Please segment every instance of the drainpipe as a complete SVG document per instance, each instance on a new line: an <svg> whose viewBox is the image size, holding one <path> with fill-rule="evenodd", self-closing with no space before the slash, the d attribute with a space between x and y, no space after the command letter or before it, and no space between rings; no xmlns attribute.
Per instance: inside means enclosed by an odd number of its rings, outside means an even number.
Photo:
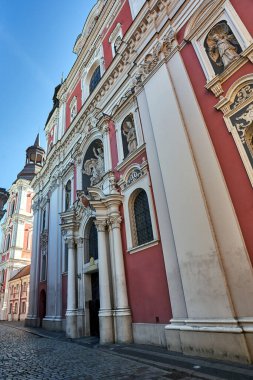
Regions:
<svg viewBox="0 0 253 380"><path fill-rule="evenodd" d="M20 285L20 291L19 298L18 313L18 321L20 321L20 317L21 303L22 289L22 279L20 279L21 284Z"/></svg>

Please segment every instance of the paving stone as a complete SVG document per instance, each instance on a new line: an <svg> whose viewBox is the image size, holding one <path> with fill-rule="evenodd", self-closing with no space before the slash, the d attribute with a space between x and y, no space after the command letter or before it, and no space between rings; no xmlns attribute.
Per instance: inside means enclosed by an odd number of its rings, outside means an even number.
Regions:
<svg viewBox="0 0 253 380"><path fill-rule="evenodd" d="M168 372L164 370L140 363L130 359L126 359L98 349L85 347L65 340L57 339L50 339L36 336L26 331L15 329L6 325L0 324L0 379L3 380L107 380L133 380L137 379L146 380L169 380L176 379L185 380L192 379L189 375L177 376L176 371L171 376L171 371ZM204 379L200 377L197 379Z"/></svg>

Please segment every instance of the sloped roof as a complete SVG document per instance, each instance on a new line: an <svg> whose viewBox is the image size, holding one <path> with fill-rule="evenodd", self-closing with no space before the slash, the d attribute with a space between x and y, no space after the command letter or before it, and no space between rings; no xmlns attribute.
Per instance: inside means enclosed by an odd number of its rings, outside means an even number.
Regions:
<svg viewBox="0 0 253 380"><path fill-rule="evenodd" d="M21 270L9 280L9 282L15 280L26 276L30 274L30 266L32 265L28 265L24 267Z"/></svg>

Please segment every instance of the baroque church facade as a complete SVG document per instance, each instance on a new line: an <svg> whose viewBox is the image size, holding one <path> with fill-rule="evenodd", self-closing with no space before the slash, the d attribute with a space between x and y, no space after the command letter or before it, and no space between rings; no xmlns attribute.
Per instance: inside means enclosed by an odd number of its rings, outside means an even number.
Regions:
<svg viewBox="0 0 253 380"><path fill-rule="evenodd" d="M253 360L253 279L252 272L253 250L252 231L253 167L253 48L251 12L252 0L116 0L99 0L91 11L73 48L77 58L66 79L55 90L52 109L46 122L47 158L43 167L31 183L34 190L33 207L34 217L29 314L26 321L27 325L65 331L68 337L99 335L101 344L116 342L133 342L162 345L173 351L247 362Z"/></svg>

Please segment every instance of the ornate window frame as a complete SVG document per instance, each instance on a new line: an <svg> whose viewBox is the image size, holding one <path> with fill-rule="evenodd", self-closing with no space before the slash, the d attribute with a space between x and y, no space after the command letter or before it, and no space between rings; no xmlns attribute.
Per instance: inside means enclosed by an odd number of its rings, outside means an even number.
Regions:
<svg viewBox="0 0 253 380"><path fill-rule="evenodd" d="M138 151L138 148L144 143L143 138L140 119L137 107L132 103L131 103L126 107L125 106L124 110L114 117L117 146L118 154L118 165L119 165L124 161L130 159L134 156L136 151ZM134 123L137 141L137 146L136 150L129 154L125 157L124 154L123 144L121 130L123 121L131 114L132 115Z"/></svg>
<svg viewBox="0 0 253 380"><path fill-rule="evenodd" d="M140 165L135 163L128 167L124 174L120 179L119 184L121 191L124 196L123 206L124 210L125 227L126 231L127 245L127 250L130 254L141 251L145 249L158 244L158 231L157 227L155 211L151 189L149 177L148 172L148 166L147 161L144 160ZM151 220L153 235L153 240L141 245L137 245L136 232L134 227L135 225L135 217L133 207L134 200L135 198L134 193L139 189L145 191L147 195L149 206Z"/></svg>
<svg viewBox="0 0 253 380"><path fill-rule="evenodd" d="M121 42L123 40L123 36L122 27L120 23L118 23L115 28L111 34L109 38L109 43L111 44L112 54L113 58L117 53L117 51L115 49L115 44L117 39L120 38L121 38Z"/></svg>
<svg viewBox="0 0 253 380"><path fill-rule="evenodd" d="M207 80L207 89L211 89L216 96L222 95L223 91L221 84L241 66L247 61L247 57L252 62L253 39L233 7L229 0L218 0L214 2L209 0L205 2L198 13L193 16L186 29L184 39L187 41L191 41ZM216 75L206 52L204 44L207 35L213 26L222 21L226 21L241 47L242 51L240 54L240 58L231 63L221 74Z"/></svg>
<svg viewBox="0 0 253 380"><path fill-rule="evenodd" d="M249 108L253 103L253 73L248 75L244 76L234 82L227 92L226 97L222 97L218 104L214 107L218 110L221 110L224 115L224 120L229 131L232 135L244 165L252 186L253 186L253 153L252 155L252 160L247 153L245 147L245 129L253 124L253 111Z"/></svg>

